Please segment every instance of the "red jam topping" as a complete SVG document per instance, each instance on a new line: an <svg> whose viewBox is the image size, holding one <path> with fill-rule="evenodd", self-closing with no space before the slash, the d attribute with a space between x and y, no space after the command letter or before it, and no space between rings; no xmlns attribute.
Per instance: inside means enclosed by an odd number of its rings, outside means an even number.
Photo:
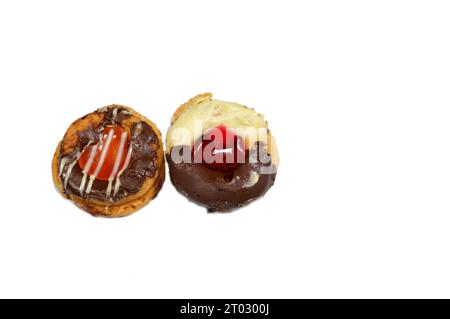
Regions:
<svg viewBox="0 0 450 319"><path fill-rule="evenodd" d="M91 145L83 150L78 162L82 170L91 176L97 173L96 178L107 182L114 170L114 177L123 166L127 156L127 152L129 145L129 133L121 126L106 126L101 139L97 145ZM86 172L84 168L88 169Z"/></svg>

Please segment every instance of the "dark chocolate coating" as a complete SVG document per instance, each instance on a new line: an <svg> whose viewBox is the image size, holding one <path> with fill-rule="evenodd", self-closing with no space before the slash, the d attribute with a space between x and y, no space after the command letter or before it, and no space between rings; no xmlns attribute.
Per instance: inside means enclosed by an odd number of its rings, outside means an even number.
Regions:
<svg viewBox="0 0 450 319"><path fill-rule="evenodd" d="M274 183L276 175L276 168L272 165L269 154L263 152L264 156L269 158L263 161L257 156L250 156L253 154L258 154L259 148L264 146L262 143L257 143L250 153L247 151L245 163L240 164L234 171L228 172L212 169L204 164L200 163L194 163L192 159L190 163L177 163L171 159L170 153L165 155L168 163L171 180L176 189L190 200L198 204L207 208L209 212L225 212L243 206L264 195ZM174 146L171 151L181 154L184 152L191 152L191 147L186 145L181 146ZM246 186L253 171L259 174L258 182L251 186ZM261 174L261 167L269 168L270 166L273 173L267 174ZM255 163L250 163L250 157L257 158Z"/></svg>

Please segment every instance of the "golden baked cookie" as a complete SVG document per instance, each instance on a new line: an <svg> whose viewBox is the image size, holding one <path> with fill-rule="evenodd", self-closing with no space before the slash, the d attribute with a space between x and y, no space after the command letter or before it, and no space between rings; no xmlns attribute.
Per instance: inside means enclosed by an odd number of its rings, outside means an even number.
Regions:
<svg viewBox="0 0 450 319"><path fill-rule="evenodd" d="M62 140L58 145L52 160L52 171L53 179L57 189L62 195L71 200L79 207L95 216L119 217L128 215L140 209L156 196L161 188L165 178L165 168L162 137L159 130L154 123L132 109L121 105L109 105L84 116L71 124L67 130Z"/></svg>

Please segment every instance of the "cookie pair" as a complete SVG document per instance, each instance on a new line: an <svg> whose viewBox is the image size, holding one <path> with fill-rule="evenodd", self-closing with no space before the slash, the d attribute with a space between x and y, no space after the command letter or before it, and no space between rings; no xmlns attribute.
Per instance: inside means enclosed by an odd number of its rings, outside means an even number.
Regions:
<svg viewBox="0 0 450 319"><path fill-rule="evenodd" d="M194 97L175 111L166 138L166 153L164 149L160 131L152 121L128 107L120 105L109 105L84 116L71 124L56 149L52 162L52 174L57 190L79 207L93 215L113 217L126 216L143 207L157 195L165 181L165 159L168 163L171 181L177 190L190 200L212 211L225 212L242 206L263 195L274 183L279 160L275 142L263 116L252 109L239 104L212 99L212 94L206 93Z"/></svg>

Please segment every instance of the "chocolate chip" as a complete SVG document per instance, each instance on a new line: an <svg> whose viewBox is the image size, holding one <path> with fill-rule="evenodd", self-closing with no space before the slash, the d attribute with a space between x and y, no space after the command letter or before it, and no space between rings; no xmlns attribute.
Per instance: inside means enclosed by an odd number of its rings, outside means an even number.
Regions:
<svg viewBox="0 0 450 319"><path fill-rule="evenodd" d="M123 188L132 193L136 192L140 189L142 185L144 180L142 175L139 171L132 169L126 169L120 178L121 184Z"/></svg>

